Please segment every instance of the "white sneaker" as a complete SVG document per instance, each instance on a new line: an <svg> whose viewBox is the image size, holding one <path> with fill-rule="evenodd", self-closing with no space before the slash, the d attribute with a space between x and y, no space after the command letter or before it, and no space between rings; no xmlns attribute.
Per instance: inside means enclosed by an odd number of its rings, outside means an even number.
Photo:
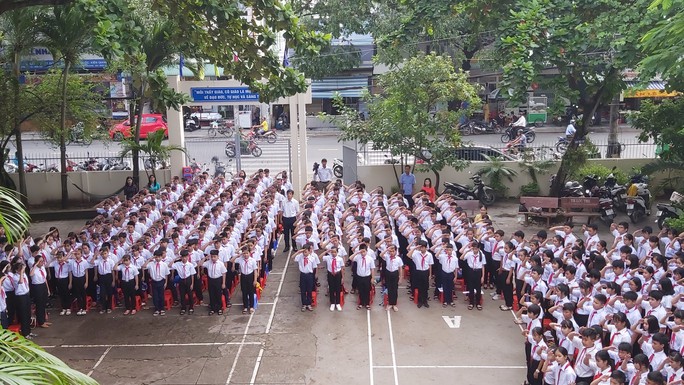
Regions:
<svg viewBox="0 0 684 385"><path fill-rule="evenodd" d="M331 304L329 309L330 311L334 311L335 309L335 305L333 304Z"/></svg>
<svg viewBox="0 0 684 385"><path fill-rule="evenodd" d="M492 296L492 300L499 300L500 298L501 297L497 294L495 294Z"/></svg>
<svg viewBox="0 0 684 385"><path fill-rule="evenodd" d="M63 309L59 314L60 316L64 316L66 314L66 310Z"/></svg>
<svg viewBox="0 0 684 385"><path fill-rule="evenodd" d="M337 310L338 311L342 311L342 308L340 304L339 304L335 305L335 306Z"/></svg>
<svg viewBox="0 0 684 385"><path fill-rule="evenodd" d="M72 310L68 309L66 311L66 316L70 316L71 315L71 311Z"/></svg>

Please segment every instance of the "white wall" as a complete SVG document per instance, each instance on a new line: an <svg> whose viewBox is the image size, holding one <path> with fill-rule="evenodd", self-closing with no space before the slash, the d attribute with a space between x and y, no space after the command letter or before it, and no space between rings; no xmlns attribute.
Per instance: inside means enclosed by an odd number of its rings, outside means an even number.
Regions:
<svg viewBox="0 0 684 385"><path fill-rule="evenodd" d="M77 185L82 189L92 194L101 195L111 194L123 186L127 177L132 175L130 171L92 171L88 172L68 172L68 190L70 201L75 202L86 202L99 203L99 199L92 198L78 190L73 184ZM61 173L47 172L45 173L26 173L26 179L28 200L30 205L37 205L61 200ZM157 170L155 174L160 185L170 182L171 178L171 170ZM141 171L140 177L142 186L147 185L147 175ZM18 185L18 174L10 174L16 185Z"/></svg>

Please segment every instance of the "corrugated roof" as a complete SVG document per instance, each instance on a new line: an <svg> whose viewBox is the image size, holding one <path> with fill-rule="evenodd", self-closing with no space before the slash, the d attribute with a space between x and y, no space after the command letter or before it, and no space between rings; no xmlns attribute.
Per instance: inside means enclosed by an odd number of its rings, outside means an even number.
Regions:
<svg viewBox="0 0 684 385"><path fill-rule="evenodd" d="M661 81L649 81L647 85L641 82L637 81L624 81L628 88L633 88L641 90L664 90L666 86L665 82Z"/></svg>
<svg viewBox="0 0 684 385"><path fill-rule="evenodd" d="M361 97L364 91L368 89L369 76L360 76L356 77L347 77L327 78L319 80L313 80L311 86L312 94L312 98L325 99L331 99L337 93L344 97Z"/></svg>

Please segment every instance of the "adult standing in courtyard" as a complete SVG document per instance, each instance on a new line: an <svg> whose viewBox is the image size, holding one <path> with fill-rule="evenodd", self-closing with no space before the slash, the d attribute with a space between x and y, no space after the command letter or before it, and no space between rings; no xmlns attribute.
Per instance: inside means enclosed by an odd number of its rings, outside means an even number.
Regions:
<svg viewBox="0 0 684 385"><path fill-rule="evenodd" d="M318 190L325 192L325 190L332 180L333 176L333 172L331 168L327 167L327 159L323 158L321 161L321 165L318 169L316 173L318 178Z"/></svg>
<svg viewBox="0 0 684 385"><path fill-rule="evenodd" d="M409 209L413 210L414 203L413 196L412 198L414 186L416 181L415 175L411 173L411 168L408 164L405 167L405 172L401 175L400 180L400 184L402 189L403 197L407 200Z"/></svg>

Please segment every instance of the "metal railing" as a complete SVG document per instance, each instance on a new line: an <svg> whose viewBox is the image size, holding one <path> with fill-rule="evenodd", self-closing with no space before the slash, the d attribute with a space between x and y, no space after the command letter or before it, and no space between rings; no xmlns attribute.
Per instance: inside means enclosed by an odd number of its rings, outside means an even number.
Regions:
<svg viewBox="0 0 684 385"><path fill-rule="evenodd" d="M526 155L515 154L503 143L497 143L492 145L480 144L467 144L456 150L459 159L476 162L481 161L487 161L482 155L493 157L499 156L505 160L518 160L523 157L530 160L559 160L564 153L556 151L556 141L536 141L527 146ZM627 159L656 159L656 144L651 142L641 143L636 139L620 140L620 158ZM392 157L390 151L372 149L374 145L370 143L359 147L358 154L358 165L365 165L400 164L400 156ZM607 140L592 142L597 150L594 158L607 158L609 147ZM412 164L414 160L413 155L403 156L405 163Z"/></svg>

